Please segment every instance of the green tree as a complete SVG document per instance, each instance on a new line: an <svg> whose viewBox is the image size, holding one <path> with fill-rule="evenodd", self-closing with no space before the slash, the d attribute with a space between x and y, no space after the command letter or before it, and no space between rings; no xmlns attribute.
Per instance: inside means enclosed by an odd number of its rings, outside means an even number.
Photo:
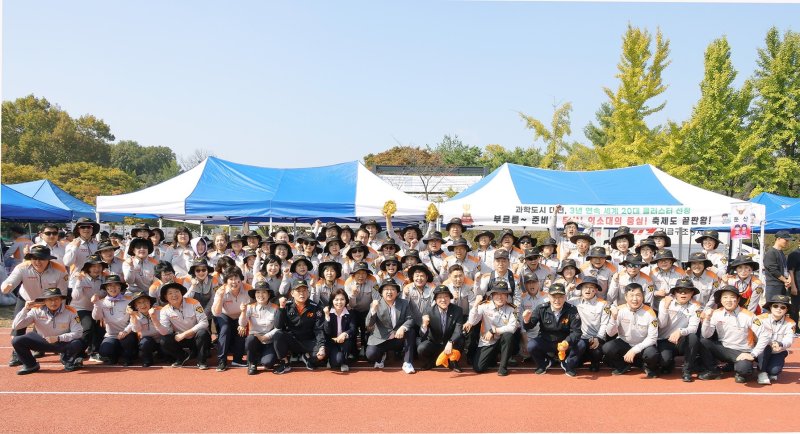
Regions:
<svg viewBox="0 0 800 434"><path fill-rule="evenodd" d="M94 206L97 195L113 195L127 193L140 188L140 183L135 177L117 168L109 168L86 162L76 162L63 164L53 168L47 173L47 178L72 195Z"/></svg>
<svg viewBox="0 0 800 434"><path fill-rule="evenodd" d="M551 121L549 130L541 121L523 113L518 113L526 123L526 128L534 130L534 141L541 139L545 144L545 152L541 159L539 167L555 170L559 170L564 168L567 158L574 146L579 144L576 142L568 142L565 138L571 134L571 129L570 114L572 110L572 106L569 101L559 106L554 105L554 112Z"/></svg>
<svg viewBox="0 0 800 434"><path fill-rule="evenodd" d="M174 153L170 148L162 146L141 146L135 141L125 140L111 146L111 165L137 177L143 187L150 186L162 182L179 174L180 170Z"/></svg>
<svg viewBox="0 0 800 434"><path fill-rule="evenodd" d="M457 135L452 136L445 135L441 142L437 143L434 148L428 147L428 150L437 155L444 166L480 166L479 161L482 155L482 151L480 147L468 145L465 145Z"/></svg>
<svg viewBox="0 0 800 434"><path fill-rule="evenodd" d="M740 91L733 86L737 73L731 62L731 49L725 37L713 41L707 48L704 57L704 77L700 84L701 94L699 101L694 106L690 119L682 125L669 124L664 141L668 143L667 150L661 157L661 166L672 175L692 184L731 196L745 196L741 190L751 167L738 167L735 163L739 157L740 146L746 139L747 129L746 121L751 100L752 88L748 81Z"/></svg>
<svg viewBox="0 0 800 434"><path fill-rule="evenodd" d="M595 115L599 125L597 126L590 122L584 129L584 133L587 138L593 144L594 148L600 148L605 146L608 142L608 137L607 132L611 126L611 119L613 112L612 105L608 102L603 102Z"/></svg>
<svg viewBox="0 0 800 434"><path fill-rule="evenodd" d="M377 165L419 166L442 166L442 161L439 155L429 150L418 147L410 146L395 146L387 150L377 154L369 154L364 157L364 162L366 166L371 168Z"/></svg>
<svg viewBox="0 0 800 434"><path fill-rule="evenodd" d="M481 159L481 165L485 166L490 172L493 171L505 163L509 163L534 167L539 167L542 160L542 153L538 148L532 147L521 148L517 147L512 150L507 149L501 145L495 144L491 144L486 146L485 150Z"/></svg>
<svg viewBox="0 0 800 434"><path fill-rule="evenodd" d="M45 178L45 173L30 165L22 165L3 161L0 170L1 175L2 173L2 184L14 184L38 180Z"/></svg>
<svg viewBox="0 0 800 434"><path fill-rule="evenodd" d="M68 113L44 99L30 95L13 101L4 101L2 105L2 151L4 160L11 163L31 165L44 170L63 163L85 161L108 166L110 149L109 143L115 139L108 125L101 120L89 114L73 120Z"/></svg>
<svg viewBox="0 0 800 434"><path fill-rule="evenodd" d="M750 148L750 164L756 168L751 178L754 190L753 194L764 191L785 195L798 196L800 184L797 180L797 174L800 170L798 143L800 139L800 33L789 31L785 32L782 39L777 29L772 27L767 33L765 47L758 50L757 68L754 75L754 86L757 92L754 104L751 130L754 134Z"/></svg>
<svg viewBox="0 0 800 434"><path fill-rule="evenodd" d="M669 52L669 41L664 39L660 30L656 32L654 51L650 51L653 39L648 31L628 25L623 41L622 50L617 77L621 81L616 91L605 88L611 108L608 129L604 131L607 137L607 145L596 148L602 168L614 168L654 162L659 148L657 142L659 127L649 128L646 122L647 117L663 109L666 101L652 107L650 101L664 92L667 87L662 81L662 72L670 63L667 59Z"/></svg>

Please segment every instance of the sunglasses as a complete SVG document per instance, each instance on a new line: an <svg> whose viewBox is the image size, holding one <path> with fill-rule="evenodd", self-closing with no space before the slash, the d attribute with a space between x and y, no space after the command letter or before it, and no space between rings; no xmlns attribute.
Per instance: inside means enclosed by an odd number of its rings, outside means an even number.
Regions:
<svg viewBox="0 0 800 434"><path fill-rule="evenodd" d="M196 267L195 272L208 272L208 269L206 268L197 268Z"/></svg>
<svg viewBox="0 0 800 434"><path fill-rule="evenodd" d="M626 264L626 267L631 268L641 268L642 266L643 265Z"/></svg>
<svg viewBox="0 0 800 434"><path fill-rule="evenodd" d="M788 308L788 306L784 305L773 304L771 307L771 308L775 308L783 310L787 310Z"/></svg>
<svg viewBox="0 0 800 434"><path fill-rule="evenodd" d="M49 236L53 236L58 235L58 232L56 231L44 231L46 232L41 232L45 235Z"/></svg>
<svg viewBox="0 0 800 434"><path fill-rule="evenodd" d="M79 230L88 229L93 229L93 227L91 226L79 226L78 228Z"/></svg>
<svg viewBox="0 0 800 434"><path fill-rule="evenodd" d="M521 244L531 244L531 241L529 240L523 240L518 242Z"/></svg>

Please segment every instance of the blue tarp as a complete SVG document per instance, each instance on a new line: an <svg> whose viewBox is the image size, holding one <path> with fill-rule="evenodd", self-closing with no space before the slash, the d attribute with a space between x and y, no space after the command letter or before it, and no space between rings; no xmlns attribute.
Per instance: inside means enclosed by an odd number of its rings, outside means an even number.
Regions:
<svg viewBox="0 0 800 434"><path fill-rule="evenodd" d="M0 216L3 220L26 221L67 221L71 220L72 214L68 211L52 206L27 196L3 184L2 187L2 208L0 211Z"/></svg>

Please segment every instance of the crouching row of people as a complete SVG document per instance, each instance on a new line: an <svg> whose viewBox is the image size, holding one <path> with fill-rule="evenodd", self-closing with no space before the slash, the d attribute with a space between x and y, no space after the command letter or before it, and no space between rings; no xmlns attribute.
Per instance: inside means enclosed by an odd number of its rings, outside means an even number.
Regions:
<svg viewBox="0 0 800 434"><path fill-rule="evenodd" d="M611 367L613 376L625 374L634 366L643 367L647 378L655 378L661 373L670 373L675 367L675 356L684 356L682 379L686 382L693 382L693 372L698 372L701 380L720 378L719 363L732 364L736 382L745 383L752 374L753 362L757 360L759 384L770 384L780 373L792 342L794 323L786 314L791 301L788 296L774 295L765 306L767 313L757 316L740 305L741 297L737 288L728 285L718 288L713 295L717 310L704 309L693 298L698 292L690 279L680 279L660 302L658 313L645 303L642 285L634 283L625 286L625 305L615 306L596 296L598 285L594 278L588 276L578 287L582 297L565 301L565 290L561 284L553 284L548 291L549 301L522 312L523 327L527 330L538 329L534 336L528 336L527 352L537 365L536 374L543 374L557 361L568 376L575 376L577 367L586 361L590 363L590 371L598 371L601 360Z"/></svg>

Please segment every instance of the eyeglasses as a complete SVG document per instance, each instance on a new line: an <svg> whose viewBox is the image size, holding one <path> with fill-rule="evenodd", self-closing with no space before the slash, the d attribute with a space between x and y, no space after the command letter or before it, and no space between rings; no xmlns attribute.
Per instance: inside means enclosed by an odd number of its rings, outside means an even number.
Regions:
<svg viewBox="0 0 800 434"><path fill-rule="evenodd" d="M774 304L770 306L773 308L775 308L783 310L787 310L789 306L783 305Z"/></svg>
<svg viewBox="0 0 800 434"><path fill-rule="evenodd" d="M208 269L204 268L196 268L195 270L196 274L198 272L208 272Z"/></svg>
<svg viewBox="0 0 800 434"><path fill-rule="evenodd" d="M93 229L92 226L79 226L78 228L79 230L88 229Z"/></svg>
<svg viewBox="0 0 800 434"><path fill-rule="evenodd" d="M531 244L531 241L529 240L523 240L518 242L521 244Z"/></svg>
<svg viewBox="0 0 800 434"><path fill-rule="evenodd" d="M54 236L58 235L58 231L46 231L41 233L43 233L43 235L51 236Z"/></svg>

